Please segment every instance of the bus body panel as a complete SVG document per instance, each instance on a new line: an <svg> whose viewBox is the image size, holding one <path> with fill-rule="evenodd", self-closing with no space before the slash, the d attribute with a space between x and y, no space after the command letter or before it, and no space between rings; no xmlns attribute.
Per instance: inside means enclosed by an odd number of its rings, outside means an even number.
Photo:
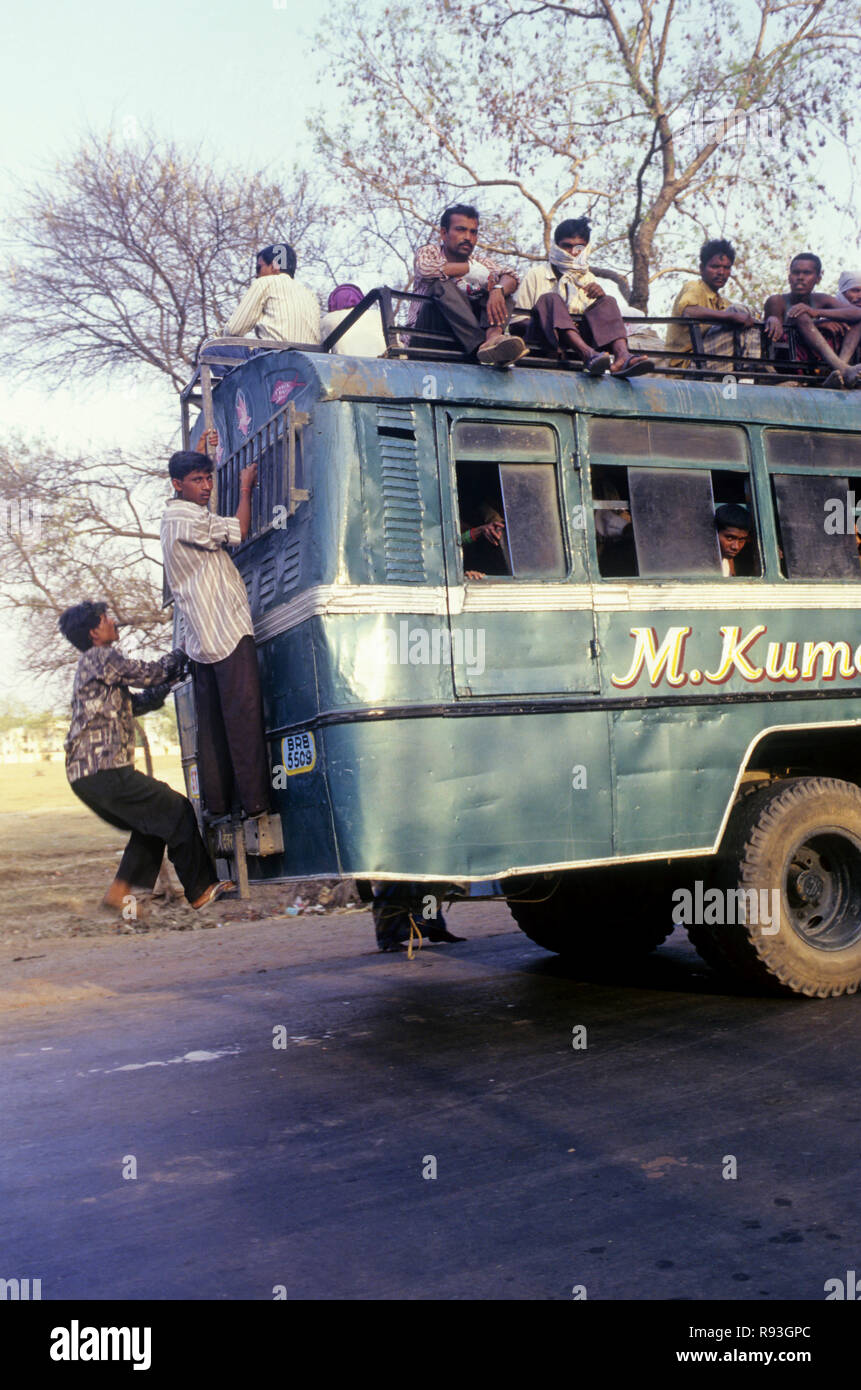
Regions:
<svg viewBox="0 0 861 1390"><path fill-rule="evenodd" d="M793 427L861 435L858 403L836 393L743 386L730 398L719 385L649 379L592 381L580 373L369 359L274 351L260 353L213 390L216 425L229 454L290 399L307 418L300 432L301 484L311 493L282 524L263 527L235 552L249 591L259 651L276 805L284 820L285 855L249 862L251 876L349 875L434 880L500 878L510 872L706 853L716 848L746 764L771 730L845 729L854 747L861 710L861 625L852 584L784 578L762 430ZM730 424L745 431L750 494L758 523L762 574L748 581L716 577L610 580L599 575L590 476L590 420L605 418ZM551 439L554 472L563 559L551 576L464 581L457 491L467 465L486 463L480 441L509 424L512 439ZM180 728L187 782L193 789L194 712L181 695ZM530 465L504 442L493 456L503 489ZM679 480L710 465L694 458L679 471Z"/></svg>

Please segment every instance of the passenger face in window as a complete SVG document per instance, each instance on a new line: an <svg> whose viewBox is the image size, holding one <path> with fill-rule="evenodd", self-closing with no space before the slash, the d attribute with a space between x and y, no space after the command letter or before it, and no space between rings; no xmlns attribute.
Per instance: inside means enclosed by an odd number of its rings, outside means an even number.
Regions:
<svg viewBox="0 0 861 1390"><path fill-rule="evenodd" d="M722 558L734 560L748 542L749 538L749 531L729 527L718 532L718 538Z"/></svg>
<svg viewBox="0 0 861 1390"><path fill-rule="evenodd" d="M747 563L737 567L738 559L750 539L751 529L749 515L746 508L739 504L723 504L716 509L715 518L722 569L724 575L748 574L750 569ZM749 556L745 556L745 561L749 561Z"/></svg>

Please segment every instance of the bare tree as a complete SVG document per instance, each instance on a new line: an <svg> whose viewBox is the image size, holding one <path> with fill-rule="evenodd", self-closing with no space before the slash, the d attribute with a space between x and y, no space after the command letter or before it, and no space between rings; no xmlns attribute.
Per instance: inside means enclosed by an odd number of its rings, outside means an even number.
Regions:
<svg viewBox="0 0 861 1390"><path fill-rule="evenodd" d="M708 235L737 234L743 248L774 263L776 208L780 207L780 239L784 243L808 217L811 198L820 209L845 197L847 181L829 195L816 166L827 141L843 142L848 170L856 85L848 76L861 53L861 6L854 0L688 0L430 0L418 26L413 5L393 4L355 33L348 59L329 36L342 32L330 14L321 42L330 46L334 71L349 105L349 121L321 115L314 122L319 151L345 178L345 200L368 243L378 241L378 253L407 226L412 246L427 237L447 202L481 200L483 243L503 257L544 258L555 223L563 217L590 212L596 221L603 268L624 292L630 266L630 301L645 310L653 278L696 266L690 252Z"/></svg>
<svg viewBox="0 0 861 1390"><path fill-rule="evenodd" d="M95 460L66 456L51 447L16 441L0 446L0 606L18 622L29 668L44 679L46 692L66 693L68 678L78 654L57 632L57 617L68 605L86 598L107 600L126 629L124 647L135 652L169 649L171 613L162 608L161 566L158 560L159 515L166 492L163 469L142 455L137 457L113 451Z"/></svg>
<svg viewBox="0 0 861 1390"><path fill-rule="evenodd" d="M185 150L142 130L129 139L90 134L73 157L62 163L51 178L17 190L15 215L6 233L14 251L2 272L3 302L0 329L17 354L6 358L28 371L44 367L53 383L114 370L145 367L180 389L185 382L200 340L220 330L253 275L253 252L262 245L287 239L297 247L301 266L332 271L326 247L328 222L305 173L294 171L286 187L262 170L215 169L201 150Z"/></svg>

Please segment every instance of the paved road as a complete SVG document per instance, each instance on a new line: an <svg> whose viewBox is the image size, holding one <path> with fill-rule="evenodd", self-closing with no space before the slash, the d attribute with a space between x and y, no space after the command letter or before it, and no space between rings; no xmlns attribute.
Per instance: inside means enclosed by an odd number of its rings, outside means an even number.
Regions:
<svg viewBox="0 0 861 1390"><path fill-rule="evenodd" d="M11 972L0 1030L3 1194L0 1219L3 1277L41 1278L43 1298L271 1298L277 1285L291 1298L569 1299L577 1284L593 1299L823 1299L824 1281L861 1267L858 1209L861 1105L856 1079L861 1045L861 1001L802 1002L750 999L727 992L678 935L645 963L611 978L580 980L520 934L501 905L463 904L448 919L471 938L463 945L426 947L415 960L376 954L367 916L225 926L214 931L46 948L46 959ZM573 1048L574 1028L586 1028L586 1048Z"/></svg>

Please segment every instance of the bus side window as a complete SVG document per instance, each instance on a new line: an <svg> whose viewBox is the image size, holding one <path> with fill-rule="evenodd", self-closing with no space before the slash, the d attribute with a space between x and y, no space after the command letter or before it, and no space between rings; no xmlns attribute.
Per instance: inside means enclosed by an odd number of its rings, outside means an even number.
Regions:
<svg viewBox="0 0 861 1390"><path fill-rule="evenodd" d="M602 577L691 578L723 575L714 514L720 506L731 503L745 507L750 518L750 539L738 556L734 578L759 576L762 570L748 473L740 470L691 470L597 465L592 467L592 489L600 573Z"/></svg>
<svg viewBox="0 0 861 1390"><path fill-rule="evenodd" d="M505 530L498 547L483 537L463 545L463 570L487 576L529 580L565 578L567 571L558 489L558 450L555 432L546 425L495 422L467 419L456 422L453 434L460 531L501 520Z"/></svg>
<svg viewBox="0 0 861 1390"><path fill-rule="evenodd" d="M636 577L638 572L628 492L627 468L594 465L591 471L594 517L599 568L602 577Z"/></svg>
<svg viewBox="0 0 861 1390"><path fill-rule="evenodd" d="M633 529L640 577L696 577L721 574L720 558L714 519L714 503L711 474L704 470L645 468L628 468Z"/></svg>
<svg viewBox="0 0 861 1390"><path fill-rule="evenodd" d="M783 573L791 579L860 580L861 576L854 516L855 497L850 490L848 478L826 475L778 474L772 474L772 486L776 509Z"/></svg>

